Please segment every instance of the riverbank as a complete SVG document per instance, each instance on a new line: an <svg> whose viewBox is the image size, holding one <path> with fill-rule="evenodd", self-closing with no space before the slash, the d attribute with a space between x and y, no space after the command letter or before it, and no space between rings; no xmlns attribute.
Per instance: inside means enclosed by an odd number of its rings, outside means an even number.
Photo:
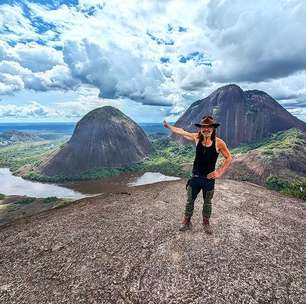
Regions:
<svg viewBox="0 0 306 304"><path fill-rule="evenodd" d="M181 179L177 177L166 176L156 172L147 172L143 174L135 173L124 173L119 176L114 176L101 180L77 182L68 182L56 185L54 184L26 181L19 177L17 178L10 173L8 169L3 171L0 167L0 176L4 182L0 186L0 226L7 224L19 218L29 216L55 208L59 208L66 204L77 200L84 197L99 195L103 193L125 193L129 192L131 187L138 187L139 185L148 184L164 181L168 181ZM5 195L1 192L7 193L12 191L12 195ZM53 193L52 197L47 195ZM17 192L23 195L16 195Z"/></svg>
<svg viewBox="0 0 306 304"><path fill-rule="evenodd" d="M124 167L102 167L89 170L77 176L46 176L37 171L37 166L47 157L59 150L65 142L63 141L47 141L32 143L22 143L9 146L0 149L0 167L9 167L15 176L19 176L27 180L36 181L47 183L61 183L83 181L91 181L107 179L114 176L118 176L127 173L134 174L140 174L146 172L159 172L165 175L172 176L177 176L182 178L190 176L190 164L192 164L194 156L194 145L181 146L174 142L168 137L162 134L156 135L153 134L148 136L152 144L153 149L152 153L140 162Z"/></svg>

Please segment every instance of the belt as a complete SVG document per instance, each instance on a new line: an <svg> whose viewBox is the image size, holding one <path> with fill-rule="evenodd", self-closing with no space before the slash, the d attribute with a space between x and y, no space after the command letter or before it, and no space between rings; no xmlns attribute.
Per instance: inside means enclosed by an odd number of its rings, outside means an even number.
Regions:
<svg viewBox="0 0 306 304"><path fill-rule="evenodd" d="M204 175L206 176L203 175L193 174L192 177L201 177L206 178L208 176Z"/></svg>

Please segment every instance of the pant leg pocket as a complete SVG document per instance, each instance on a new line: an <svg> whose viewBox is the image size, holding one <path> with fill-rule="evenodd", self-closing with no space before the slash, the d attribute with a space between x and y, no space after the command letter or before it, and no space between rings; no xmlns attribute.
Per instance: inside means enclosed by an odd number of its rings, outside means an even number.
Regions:
<svg viewBox="0 0 306 304"><path fill-rule="evenodd" d="M198 182L196 178L194 177L190 177L187 182L186 185L186 191L189 185L190 186L192 187L198 184Z"/></svg>
<svg viewBox="0 0 306 304"><path fill-rule="evenodd" d="M187 181L186 186L186 191L188 187L188 186L190 183L191 178L190 177Z"/></svg>

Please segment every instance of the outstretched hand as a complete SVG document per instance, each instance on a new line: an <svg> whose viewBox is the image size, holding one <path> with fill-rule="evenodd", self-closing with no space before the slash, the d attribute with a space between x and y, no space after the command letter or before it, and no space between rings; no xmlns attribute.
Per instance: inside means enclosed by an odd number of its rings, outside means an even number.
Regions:
<svg viewBox="0 0 306 304"><path fill-rule="evenodd" d="M220 171L216 170L212 172L210 172L207 176L207 178L211 179L212 177L212 179L221 177L222 175L222 173Z"/></svg>
<svg viewBox="0 0 306 304"><path fill-rule="evenodd" d="M167 123L165 119L163 122L164 127L166 128L170 128L170 126L168 122Z"/></svg>

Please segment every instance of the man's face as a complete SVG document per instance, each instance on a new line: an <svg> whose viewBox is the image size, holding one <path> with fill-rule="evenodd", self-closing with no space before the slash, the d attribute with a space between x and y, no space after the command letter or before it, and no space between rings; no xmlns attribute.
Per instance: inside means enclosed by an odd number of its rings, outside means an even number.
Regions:
<svg viewBox="0 0 306 304"><path fill-rule="evenodd" d="M204 126L206 127L201 127L201 132L204 137L208 137L211 136L212 132L213 134L213 127L211 126Z"/></svg>

